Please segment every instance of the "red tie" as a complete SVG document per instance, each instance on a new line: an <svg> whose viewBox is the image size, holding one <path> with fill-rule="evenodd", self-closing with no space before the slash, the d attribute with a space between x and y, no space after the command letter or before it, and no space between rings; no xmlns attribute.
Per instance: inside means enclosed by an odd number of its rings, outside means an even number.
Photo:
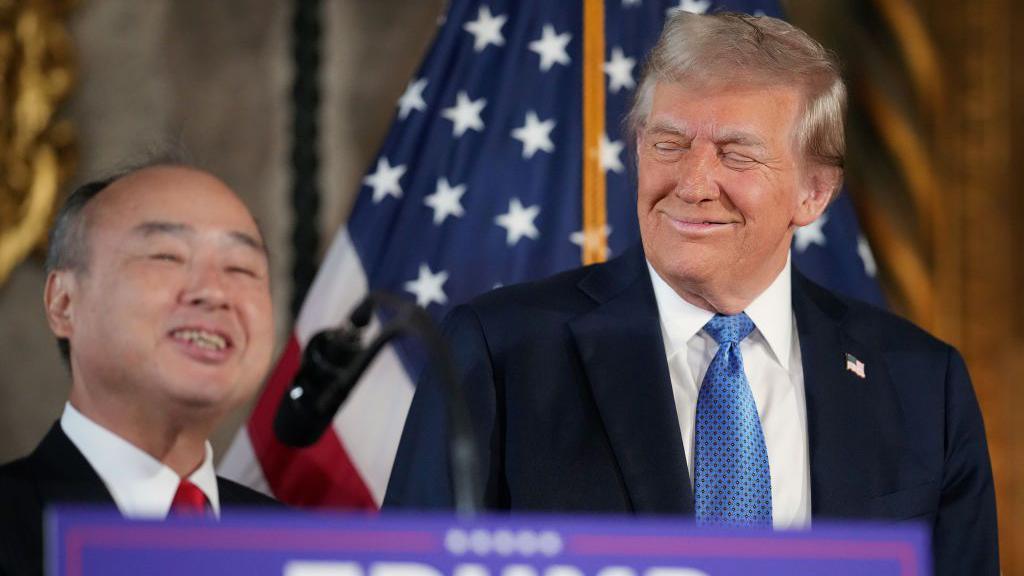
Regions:
<svg viewBox="0 0 1024 576"><path fill-rule="evenodd" d="M198 516L205 515L207 510L207 500L205 495L197 486L187 479L182 479L171 503L170 515L181 516Z"/></svg>

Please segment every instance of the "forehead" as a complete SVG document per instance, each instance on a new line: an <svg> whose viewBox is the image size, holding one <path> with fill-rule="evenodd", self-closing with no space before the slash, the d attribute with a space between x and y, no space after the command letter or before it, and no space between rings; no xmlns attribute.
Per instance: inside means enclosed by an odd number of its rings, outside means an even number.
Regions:
<svg viewBox="0 0 1024 576"><path fill-rule="evenodd" d="M793 133L802 104L802 92L796 87L756 83L728 82L685 82L658 82L654 88L651 107L646 123L646 130L674 130L692 135L710 131L723 131L754 134L766 140L785 139Z"/></svg>
<svg viewBox="0 0 1024 576"><path fill-rule="evenodd" d="M241 232L262 240L254 220L242 201L221 181L209 174L185 167L165 167L161 166L141 170L116 180L86 207L86 216L90 235L116 235L127 233L143 222L158 221L186 224L199 232L214 231Z"/></svg>

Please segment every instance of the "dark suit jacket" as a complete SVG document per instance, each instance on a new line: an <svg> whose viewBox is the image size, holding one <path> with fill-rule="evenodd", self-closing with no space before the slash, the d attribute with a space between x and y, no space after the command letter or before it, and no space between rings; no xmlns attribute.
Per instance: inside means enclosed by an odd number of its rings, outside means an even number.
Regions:
<svg viewBox="0 0 1024 576"><path fill-rule="evenodd" d="M536 283L496 290L452 311L445 323L481 446L485 504L496 509L692 515L694 502L676 414L654 295L640 246L607 263L570 271ZM919 521L931 527L938 574L999 574L993 483L981 415L963 360L955 350L902 319L869 305L837 296L794 272L792 297L803 361L807 410L813 518ZM438 384L428 377L417 388L400 444L384 506L388 507L440 508L451 504L442 399ZM866 379L845 369L847 352L865 363Z"/></svg>
<svg viewBox="0 0 1024 576"><path fill-rule="evenodd" d="M79 503L115 506L115 502L100 478L79 450L64 433L58 422L54 424L37 448L28 457L0 466L0 576L39 575L43 574L43 550L42 545L43 511L47 506L57 503ZM280 506L277 501L229 480L218 477L218 490L222 510L244 506Z"/></svg>

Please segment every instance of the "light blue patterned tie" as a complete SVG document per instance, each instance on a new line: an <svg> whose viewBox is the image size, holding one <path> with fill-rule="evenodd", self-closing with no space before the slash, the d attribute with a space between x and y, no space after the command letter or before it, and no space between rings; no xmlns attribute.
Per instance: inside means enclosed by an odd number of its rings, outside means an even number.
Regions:
<svg viewBox="0 0 1024 576"><path fill-rule="evenodd" d="M698 525L750 526L771 527L772 521L771 481L766 446L755 402L745 372L739 344L755 327L745 312L734 316L717 315L704 326L704 330L718 342L719 348L708 369L699 392L696 411L694 469L695 514Z"/></svg>

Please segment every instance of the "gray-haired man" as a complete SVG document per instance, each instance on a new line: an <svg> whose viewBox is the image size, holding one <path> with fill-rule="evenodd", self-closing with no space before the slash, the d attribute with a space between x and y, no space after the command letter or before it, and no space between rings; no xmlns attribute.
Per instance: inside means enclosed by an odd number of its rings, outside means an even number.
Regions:
<svg viewBox="0 0 1024 576"><path fill-rule="evenodd" d="M896 316L824 290L791 268L789 249L794 230L818 219L835 195L843 177L845 88L833 57L805 33L778 19L733 14L697 15L680 12L670 19L649 59L630 117L638 161L637 206L642 243L608 263L571 271L540 282L496 290L454 310L446 322L482 445L486 504L500 509L691 515L698 524L809 527L815 519L852 518L923 522L932 530L936 571L941 574L998 574L998 553L993 484L981 415L963 362L957 351ZM395 463L385 505L440 508L450 505L440 387L429 379L418 386Z"/></svg>

